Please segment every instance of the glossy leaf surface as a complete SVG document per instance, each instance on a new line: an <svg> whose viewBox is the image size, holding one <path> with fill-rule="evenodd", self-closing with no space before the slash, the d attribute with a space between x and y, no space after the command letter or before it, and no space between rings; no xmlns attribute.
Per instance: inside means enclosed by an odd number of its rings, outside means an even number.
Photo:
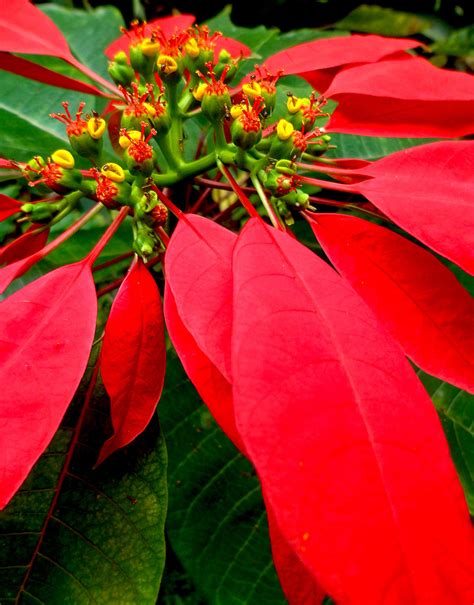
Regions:
<svg viewBox="0 0 474 605"><path fill-rule="evenodd" d="M285 538L337 603L381 602L390 603L416 602L451 603L468 602L474 592L474 571L471 564L474 544L465 501L452 464L442 430L431 403L398 346L383 332L366 306L329 266L298 242L253 219L240 235L234 251L234 311L232 365L236 423ZM400 473L401 468L410 468L410 474Z"/></svg>
<svg viewBox="0 0 474 605"><path fill-rule="evenodd" d="M155 605L165 558L164 529L167 501L166 464L166 449L156 422L152 422L145 432L131 445L117 454L96 470L91 470L108 429L108 398L102 386L98 385L89 403L86 393L90 376L88 371L86 377L47 451L40 458L20 490L0 516L0 599L2 603L19 602L41 602L50 605L64 605L65 599L76 605L88 605L93 602L106 605L131 604ZM78 426L79 410L85 405L87 409L83 422Z"/></svg>
<svg viewBox="0 0 474 605"><path fill-rule="evenodd" d="M163 318L160 293L153 278L142 261L138 259L131 267L114 300L105 329L100 365L103 382L111 400L111 416L115 434L107 440L100 453L98 464L116 450L123 447L135 439L145 428L150 421L160 397L164 382L166 359Z"/></svg>
<svg viewBox="0 0 474 605"><path fill-rule="evenodd" d="M44 276L12 295L0 304L2 320L2 335L0 346L2 389L0 411L0 425L9 429L1 431L1 466L0 509L6 505L26 477L33 465L52 439L82 377L87 363L95 330L97 306L94 285L88 263L84 262L66 266Z"/></svg>
<svg viewBox="0 0 474 605"><path fill-rule="evenodd" d="M474 118L472 110L472 100L474 96L474 77L467 74L437 68L423 58L403 58L359 66L344 70L335 77L325 94L339 103L327 127L328 132L340 132L372 136L431 137L456 137L474 133Z"/></svg>
<svg viewBox="0 0 474 605"><path fill-rule="evenodd" d="M468 292L462 287L448 268L427 251L394 232L364 220L346 215L323 214L314 216L311 226L321 245L335 267L351 284L401 345L408 356L421 368L467 390L474 391L474 301Z"/></svg>

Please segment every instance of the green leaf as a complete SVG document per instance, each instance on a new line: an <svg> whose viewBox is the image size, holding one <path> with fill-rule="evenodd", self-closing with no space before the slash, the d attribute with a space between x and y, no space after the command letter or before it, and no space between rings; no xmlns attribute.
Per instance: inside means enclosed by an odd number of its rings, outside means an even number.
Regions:
<svg viewBox="0 0 474 605"><path fill-rule="evenodd" d="M164 563L164 524L167 502L166 469L166 450L157 423L153 423L132 445L118 452L96 470L92 469L105 436L105 426L108 421L107 401L101 386L96 389L77 440L75 434L78 423L78 405L84 401L85 383L46 453L40 459L19 492L8 507L0 513L0 604L5 605L15 602L50 605L89 605L93 603L117 605L155 605Z"/></svg>
<svg viewBox="0 0 474 605"><path fill-rule="evenodd" d="M453 32L453 33L446 38L435 43L431 48L432 53L474 58L474 25L472 25Z"/></svg>
<svg viewBox="0 0 474 605"><path fill-rule="evenodd" d="M335 145L336 149L329 151L325 157L350 158L358 158L374 160L407 148L408 148L433 142L437 139L417 138L401 138L371 137L337 133L331 133L331 144Z"/></svg>
<svg viewBox="0 0 474 605"><path fill-rule="evenodd" d="M463 486L470 513L474 515L474 396L449 384L418 370L418 374L431 397L439 415L462 486Z"/></svg>
<svg viewBox="0 0 474 605"><path fill-rule="evenodd" d="M108 79L107 68L108 61L103 52L108 45L121 35L120 27L124 25L123 19L118 9L111 6L101 7L87 11L66 8L52 4L38 5L44 13L53 20L65 36L71 50L76 57L84 64Z"/></svg>
<svg viewBox="0 0 474 605"><path fill-rule="evenodd" d="M335 24L336 28L360 32L371 33L397 37L410 36L414 34L419 33L430 27L431 21L426 18L410 13L395 10L374 5L364 5L360 6L351 12L344 18Z"/></svg>
<svg viewBox="0 0 474 605"><path fill-rule="evenodd" d="M167 526L170 543L174 551L209 605L281 605L285 603L271 559L266 516L261 496L259 483L249 462L239 453L216 425L186 376L174 352L170 351L168 356L166 385L159 407L159 412L169 454L169 509Z"/></svg>

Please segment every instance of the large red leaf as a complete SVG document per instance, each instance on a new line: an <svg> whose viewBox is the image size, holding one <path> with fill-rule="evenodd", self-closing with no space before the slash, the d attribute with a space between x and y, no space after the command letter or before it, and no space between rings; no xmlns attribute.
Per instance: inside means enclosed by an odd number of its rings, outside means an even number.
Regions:
<svg viewBox="0 0 474 605"><path fill-rule="evenodd" d="M456 141L435 143L404 150L381 159L362 169L361 173L375 177L354 185L357 190L365 196L396 223L437 252L458 264L470 273L474 273L474 141Z"/></svg>
<svg viewBox="0 0 474 605"><path fill-rule="evenodd" d="M39 230L37 225L31 228L19 237L0 249L0 264L10 264L33 254L37 252L43 248L47 241L49 233L49 229Z"/></svg>
<svg viewBox="0 0 474 605"><path fill-rule="evenodd" d="M159 290L153 278L142 261L139 260L133 263L114 300L106 326L101 354L100 368L104 385L110 397L112 423L114 430L114 435L108 439L102 448L97 463L99 464L116 450L130 443L145 429L152 417L161 394L164 382L166 359L162 306Z"/></svg>
<svg viewBox="0 0 474 605"><path fill-rule="evenodd" d="M234 404L237 426L255 465L283 536L338 604L379 603L398 605L409 603L451 604L470 603L474 595L474 543L466 504L435 409L398 346L380 327L368 308L334 270L295 240L253 218L240 235L234 250L234 285L232 363Z"/></svg>
<svg viewBox="0 0 474 605"><path fill-rule="evenodd" d="M0 11L0 51L15 53L21 53L47 55L61 58L77 68L89 77L115 92L115 87L109 82L78 61L72 54L63 35L50 18L27 0L10 0L7 10Z"/></svg>
<svg viewBox="0 0 474 605"><path fill-rule="evenodd" d="M2 221L19 211L23 203L3 194L0 194L0 221Z"/></svg>
<svg viewBox="0 0 474 605"><path fill-rule="evenodd" d="M474 301L467 291L462 287L448 268L427 251L394 232L356 217L337 214L322 214L314 217L311 226L323 248L338 271L347 279L398 341L408 356L424 370L469 391L474 392Z"/></svg>
<svg viewBox="0 0 474 605"><path fill-rule="evenodd" d="M97 305L94 285L88 260L62 267L29 284L0 303L2 322L0 345L0 378L2 386L0 400L0 509L6 505L22 483L38 458L50 442L72 398L85 370L94 335Z"/></svg>
<svg viewBox="0 0 474 605"><path fill-rule="evenodd" d="M413 40L400 38L390 38L374 35L356 35L326 38L303 43L278 52L264 61L270 72L276 73L282 69L285 75L296 74L303 76L319 91L324 91L338 71L342 68L356 64L376 62L392 54L420 46L419 42Z"/></svg>
<svg viewBox="0 0 474 605"><path fill-rule="evenodd" d="M195 21L195 16L188 14L180 14L156 19L147 23L144 30L145 36L150 36L153 29L156 28L160 28L166 37L169 37L178 31L185 30L193 25ZM120 51L124 51L128 54L131 41L130 36L125 33L109 45L104 51L107 57L111 59Z"/></svg>
<svg viewBox="0 0 474 605"><path fill-rule="evenodd" d="M456 137L474 133L474 114L472 107L474 96L474 77L468 74L437 68L423 58L411 58L386 61L354 67L341 71L333 80L325 95L337 101L338 105L326 127L327 131L379 136L436 137Z"/></svg>
<svg viewBox="0 0 474 605"><path fill-rule="evenodd" d="M37 81L54 86L94 95L100 96L104 96L103 92L94 86L82 81L59 73L27 60L21 57L4 52L0 52L0 69L20 75L29 79Z"/></svg>
<svg viewBox="0 0 474 605"><path fill-rule="evenodd" d="M165 289L164 310L169 335L188 375L219 425L239 450L245 455L245 448L235 426L231 384L224 376L230 353L230 337L228 324L232 316L232 274L231 263L232 251L236 238L234 234L203 218L187 214L180 222L172 237L167 250L166 261L167 279ZM267 502L274 560L285 593L291 605L320 605L325 595L282 536ZM181 311L201 342L202 350L180 317L173 293L171 283L177 292ZM214 322L205 330L202 318L195 318L203 312L207 318L210 313L215 313ZM197 293L187 284L186 279L192 284L199 284ZM298 600L302 594L313 596L304 601ZM218 337L211 335L211 331L220 333ZM210 358L216 359L218 365L214 365ZM209 293L205 287L209 284Z"/></svg>

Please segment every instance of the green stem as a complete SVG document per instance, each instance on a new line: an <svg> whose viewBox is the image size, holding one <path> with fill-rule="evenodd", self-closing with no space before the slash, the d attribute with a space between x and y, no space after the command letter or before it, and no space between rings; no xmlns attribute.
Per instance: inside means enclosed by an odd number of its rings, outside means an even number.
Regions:
<svg viewBox="0 0 474 605"><path fill-rule="evenodd" d="M252 182L263 205L272 223L275 228L281 231L287 231L282 223L280 218L271 204L268 199L262 186L260 181L255 173L251 173L250 177Z"/></svg>

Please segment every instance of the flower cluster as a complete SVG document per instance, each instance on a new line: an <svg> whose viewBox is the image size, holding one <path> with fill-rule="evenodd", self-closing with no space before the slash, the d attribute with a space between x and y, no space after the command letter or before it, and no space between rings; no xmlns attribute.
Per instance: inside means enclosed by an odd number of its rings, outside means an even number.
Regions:
<svg viewBox="0 0 474 605"><path fill-rule="evenodd" d="M146 24L137 22L106 50L113 86L96 77L97 92L110 100L104 114L86 113L82 102L73 117L66 102L63 113L51 115L65 124L70 147L23 163L1 159L0 167L15 168L19 181L29 185L31 202L0 199L2 218L15 217L25 228L19 239L2 248L1 291L103 209L118 211L104 235L83 261L48 274L2 301L5 334L33 321L39 328L24 346L0 348L7 383L0 413L14 428L2 438L0 505L7 505L53 436L84 371L95 332L95 291L90 269L122 221L130 225L133 261L128 273L106 291L120 286L106 326L100 368L110 399L114 433L100 451L99 462L134 439L147 426L162 391L165 369L165 346L161 294L149 268L164 270L164 316L168 333L188 375L224 432L255 466L262 485L279 575L289 603L300 605L301 590L319 602L328 593L339 603L469 603L474 596L474 543L465 501L436 413L405 355L422 369L467 390L474 391L474 304L447 266L448 261L474 273L474 141L446 140L409 148L372 162L336 156L332 132L367 135L459 138L474 133L472 76L437 69L424 58L405 52L418 44L411 40L361 36L316 40L275 54L244 77L249 48L183 16ZM16 455L20 435L42 407L47 407L29 451ZM283 75L301 75L315 89L300 97L285 89ZM63 370L63 385L48 402L38 396L37 386ZM315 234L317 255L297 239L302 226ZM69 215L77 220L47 244L49 230ZM39 305L33 317L30 302L47 298L54 291L49 308ZM224 205L211 191L231 190L231 201ZM75 324L73 341L63 333L70 320ZM12 52L41 53L36 47L20 50L11 40ZM89 199L89 209L77 219L83 198ZM25 411L14 408L21 389ZM19 371L7 379L13 359ZM34 357L35 380L27 371ZM39 337L50 335L36 351Z"/></svg>

